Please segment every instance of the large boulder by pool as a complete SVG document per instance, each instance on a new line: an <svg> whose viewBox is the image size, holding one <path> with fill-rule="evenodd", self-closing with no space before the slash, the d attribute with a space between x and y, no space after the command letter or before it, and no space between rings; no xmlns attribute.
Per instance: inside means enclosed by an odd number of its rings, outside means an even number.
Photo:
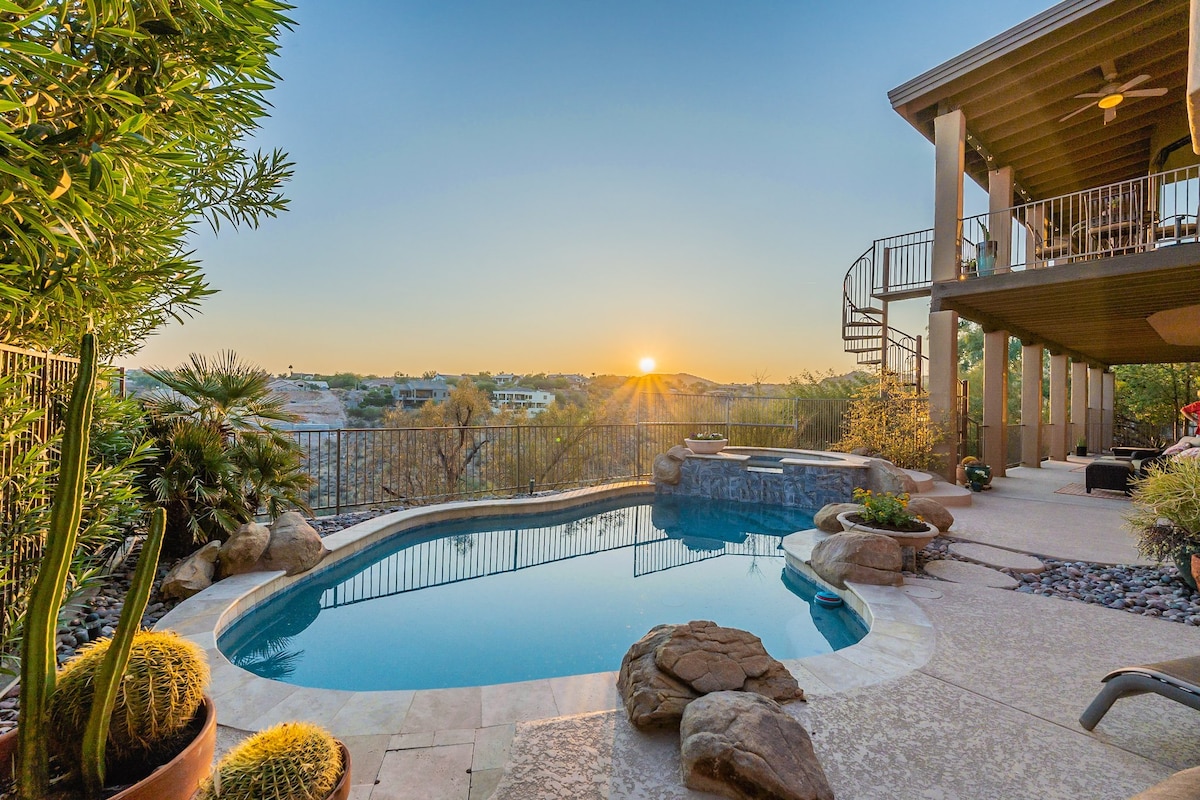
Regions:
<svg viewBox="0 0 1200 800"><path fill-rule="evenodd" d="M309 570L323 559L328 552L319 535L298 512L284 512L270 527L270 538L268 544L259 561L257 570L284 570L288 576Z"/></svg>
<svg viewBox="0 0 1200 800"><path fill-rule="evenodd" d="M758 694L725 691L709 694L690 703L683 712L680 728L682 778L687 788L718 794L738 800L833 800L834 795L815 753L808 732L775 702Z"/></svg>
<svg viewBox="0 0 1200 800"><path fill-rule="evenodd" d="M868 472L870 487L877 492L898 494L905 493L914 494L917 490L916 481L904 470L884 459L872 459L868 464Z"/></svg>
<svg viewBox="0 0 1200 800"><path fill-rule="evenodd" d="M880 585L900 585L903 580L901 573L902 557L900 546L893 538L880 534L856 532L843 532L834 534L816 544L811 554L810 565L821 578L839 588L846 589L846 581Z"/></svg>
<svg viewBox="0 0 1200 800"><path fill-rule="evenodd" d="M671 727L678 723L686 705L708 692L735 691L758 693L781 702L804 699L803 691L785 667L765 651L759 638L745 631L721 627L710 621L695 621L682 625L659 625L652 629L629 649L622 661L617 686L631 722L640 729Z"/></svg>
<svg viewBox="0 0 1200 800"><path fill-rule="evenodd" d="M844 530L836 515L843 513L858 513L866 508L860 504L852 503L830 503L821 508L814 516L814 523L819 530L829 533L837 533Z"/></svg>
<svg viewBox="0 0 1200 800"><path fill-rule="evenodd" d="M208 543L177 563L165 576L159 591L164 597L183 599L190 597L209 587L214 576L216 563L221 546L221 542L213 541Z"/></svg>
<svg viewBox="0 0 1200 800"><path fill-rule="evenodd" d="M937 528L942 532L948 531L954 522L954 516L940 503L930 498L914 497L908 501L907 510L911 513L919 516L926 522Z"/></svg>
<svg viewBox="0 0 1200 800"><path fill-rule="evenodd" d="M240 526L220 548L218 559L218 576L222 578L254 571L270 540L271 530L266 526L252 521Z"/></svg>

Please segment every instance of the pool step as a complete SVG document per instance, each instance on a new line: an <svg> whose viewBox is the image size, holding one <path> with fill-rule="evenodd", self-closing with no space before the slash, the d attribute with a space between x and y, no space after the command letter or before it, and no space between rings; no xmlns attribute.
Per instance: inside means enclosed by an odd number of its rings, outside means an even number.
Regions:
<svg viewBox="0 0 1200 800"><path fill-rule="evenodd" d="M932 499L947 507L968 507L972 505L972 492L967 488L936 480L931 490L920 492L918 496Z"/></svg>

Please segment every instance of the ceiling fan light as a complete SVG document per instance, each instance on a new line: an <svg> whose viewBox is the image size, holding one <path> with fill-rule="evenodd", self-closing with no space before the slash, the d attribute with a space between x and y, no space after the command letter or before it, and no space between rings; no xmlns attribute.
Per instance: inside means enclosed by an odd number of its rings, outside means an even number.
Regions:
<svg viewBox="0 0 1200 800"><path fill-rule="evenodd" d="M1112 93L1100 99L1097 104L1099 108L1107 110L1108 109L1114 108L1124 100L1124 95L1119 93Z"/></svg>

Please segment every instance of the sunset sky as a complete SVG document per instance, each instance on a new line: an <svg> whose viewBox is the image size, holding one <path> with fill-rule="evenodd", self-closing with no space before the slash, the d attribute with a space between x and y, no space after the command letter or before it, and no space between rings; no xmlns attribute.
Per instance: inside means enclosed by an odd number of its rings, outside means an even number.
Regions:
<svg viewBox="0 0 1200 800"><path fill-rule="evenodd" d="M189 354L230 348L270 371L402 373L478 371L636 373L640 358L652 356L661 372L686 372L722 381L783 380L805 369L851 369L840 343L840 293L844 272L873 239L932 226L933 147L889 109L887 90L1046 8L1046 0L999 4L923 0L919 3L673 2L421 2L301 0L276 67L285 80L269 97L276 109L258 136L259 146L285 148L297 164L289 212L256 230L197 236L194 244L216 294L187 324L167 326L126 364L174 366ZM909 333L923 333L922 310L914 306L906 316Z"/></svg>

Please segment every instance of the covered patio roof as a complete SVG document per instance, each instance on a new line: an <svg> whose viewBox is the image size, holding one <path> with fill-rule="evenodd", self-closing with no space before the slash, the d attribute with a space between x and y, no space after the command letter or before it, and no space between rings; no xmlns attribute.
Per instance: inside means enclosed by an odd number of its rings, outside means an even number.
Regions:
<svg viewBox="0 0 1200 800"><path fill-rule="evenodd" d="M1188 345L1168 344L1148 319L1156 313L1200 304L1200 244L1193 243L1161 248L1155 251L991 276L987 278L934 284L932 288L931 311L952 310L991 329L1004 329L1028 344L1041 343L1054 352L1099 366L1127 363L1200 362L1200 337Z"/></svg>
<svg viewBox="0 0 1200 800"><path fill-rule="evenodd" d="M1189 29L1189 0L1067 0L888 92L894 109L932 142L934 117L949 110L961 109L967 121L968 143L965 172L986 189L988 167L1011 166L1027 199L1041 199L1147 175L1157 128L1160 148L1164 129L1183 137L1188 132L1186 106ZM1074 95L1100 91L1107 83L1102 64L1115 66L1118 85L1145 73L1151 78L1136 88L1166 87L1169 91L1161 97L1128 97L1116 109L1116 119L1105 126L1103 110L1094 107L1063 122L1059 120L1087 103Z"/></svg>

